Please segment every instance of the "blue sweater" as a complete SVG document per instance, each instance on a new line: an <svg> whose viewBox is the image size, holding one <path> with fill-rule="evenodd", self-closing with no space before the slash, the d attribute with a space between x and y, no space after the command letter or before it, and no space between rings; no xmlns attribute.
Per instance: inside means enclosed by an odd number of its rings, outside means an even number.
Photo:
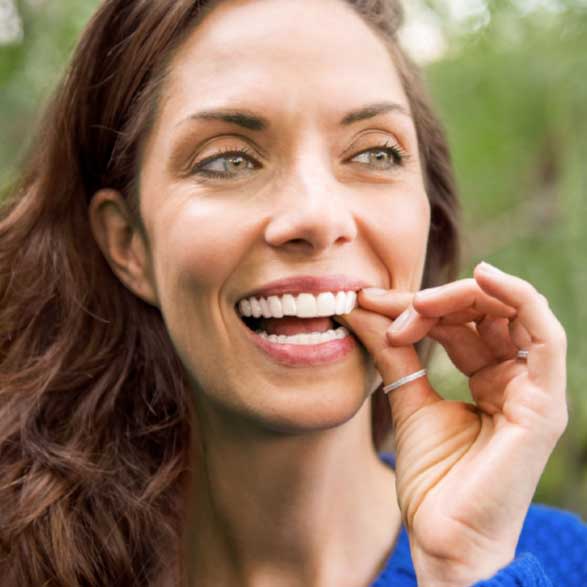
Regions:
<svg viewBox="0 0 587 587"><path fill-rule="evenodd" d="M527 513L516 550L516 555L513 561L501 569L494 575L476 583L472 587L587 587L587 526L578 515L552 507L540 504L532 504ZM371 587L417 587L417 581L411 557L407 532L403 525L394 549L377 579L372 583ZM380 453L380 458L391 467L395 469L395 456L390 453Z"/></svg>

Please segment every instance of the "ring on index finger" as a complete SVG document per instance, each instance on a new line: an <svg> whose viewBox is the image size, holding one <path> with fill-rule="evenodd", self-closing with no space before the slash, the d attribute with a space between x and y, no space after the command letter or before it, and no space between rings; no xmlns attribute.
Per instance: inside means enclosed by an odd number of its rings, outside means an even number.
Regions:
<svg viewBox="0 0 587 587"><path fill-rule="evenodd" d="M427 373L427 368L422 369L413 373L400 378L393 382L384 386L383 389L384 394L386 394L393 390L394 390L403 385L421 377L425 376Z"/></svg>

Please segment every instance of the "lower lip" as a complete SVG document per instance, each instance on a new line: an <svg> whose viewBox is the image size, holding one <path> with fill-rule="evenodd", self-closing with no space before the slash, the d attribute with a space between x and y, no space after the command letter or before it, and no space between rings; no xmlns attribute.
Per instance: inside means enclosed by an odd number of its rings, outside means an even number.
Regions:
<svg viewBox="0 0 587 587"><path fill-rule="evenodd" d="M241 319L237 317L249 338L255 345L277 362L286 366L312 366L332 363L340 360L353 351L357 344L355 337L351 334L343 338L317 344L303 345L274 343L260 336L247 327Z"/></svg>

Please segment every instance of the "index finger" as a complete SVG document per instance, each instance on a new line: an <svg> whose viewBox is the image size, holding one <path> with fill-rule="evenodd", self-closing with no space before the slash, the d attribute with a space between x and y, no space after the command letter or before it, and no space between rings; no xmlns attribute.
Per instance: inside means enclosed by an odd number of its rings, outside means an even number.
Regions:
<svg viewBox="0 0 587 587"><path fill-rule="evenodd" d="M481 317L486 314L498 317L510 318L516 315L516 309L483 291L474 278L465 278L435 288L419 291L414 298L414 307L423 315L429 317L440 317L456 313L469 311L475 313Z"/></svg>
<svg viewBox="0 0 587 587"><path fill-rule="evenodd" d="M373 288L366 288L359 291L357 296L358 304L366 309L380 313L389 317L395 318L411 305L415 292L391 289L389 290L384 290Z"/></svg>

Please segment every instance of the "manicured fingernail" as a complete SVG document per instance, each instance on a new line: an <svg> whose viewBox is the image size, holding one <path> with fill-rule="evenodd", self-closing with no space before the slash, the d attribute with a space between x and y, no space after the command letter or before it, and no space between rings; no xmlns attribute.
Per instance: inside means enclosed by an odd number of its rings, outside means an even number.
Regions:
<svg viewBox="0 0 587 587"><path fill-rule="evenodd" d="M484 261L482 261L478 266L481 270L490 273L497 275L505 275L503 271L502 271L496 267Z"/></svg>
<svg viewBox="0 0 587 587"><path fill-rule="evenodd" d="M365 295L370 296L376 297L377 296L382 296L386 294L387 290L379 288L366 288L361 290Z"/></svg>
<svg viewBox="0 0 587 587"><path fill-rule="evenodd" d="M397 332L403 328L407 323L410 319L413 314L412 308L408 308L408 309L398 316L389 329L390 332Z"/></svg>

